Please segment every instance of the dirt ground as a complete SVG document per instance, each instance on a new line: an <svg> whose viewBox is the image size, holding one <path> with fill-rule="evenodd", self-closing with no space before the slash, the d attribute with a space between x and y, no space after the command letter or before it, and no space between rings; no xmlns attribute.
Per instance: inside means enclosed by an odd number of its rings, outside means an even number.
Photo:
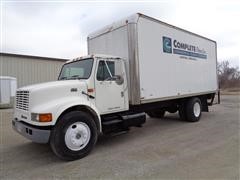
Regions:
<svg viewBox="0 0 240 180"><path fill-rule="evenodd" d="M240 137L239 131L240 111L240 96L234 95L223 95L221 104L210 107L210 112L202 114L201 122L193 123L189 123L180 121L177 114L167 114L164 119L160 119L148 118L146 124L141 128L134 128L128 133L116 136L101 137L98 142L95 148L90 155L82 159L71 162L65 162L58 159L51 151L50 147L47 145L36 144L29 141L12 130L11 123L13 116L12 110L0 110L0 125L1 145L0 153L1 157L0 162L0 179L168 179L235 179L239 179L240 164L239 155L240 145L239 141Z"/></svg>

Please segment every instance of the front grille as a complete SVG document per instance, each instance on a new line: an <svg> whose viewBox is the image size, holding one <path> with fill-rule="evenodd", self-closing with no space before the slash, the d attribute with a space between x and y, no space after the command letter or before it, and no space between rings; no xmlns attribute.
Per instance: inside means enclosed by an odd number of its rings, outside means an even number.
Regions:
<svg viewBox="0 0 240 180"><path fill-rule="evenodd" d="M24 91L20 90L16 92L16 108L19 109L23 110L28 111L29 105L29 91Z"/></svg>

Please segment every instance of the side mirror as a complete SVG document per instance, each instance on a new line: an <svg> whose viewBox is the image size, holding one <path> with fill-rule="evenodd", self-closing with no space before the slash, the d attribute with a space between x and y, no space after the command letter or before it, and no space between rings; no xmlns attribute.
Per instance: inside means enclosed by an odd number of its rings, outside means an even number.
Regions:
<svg viewBox="0 0 240 180"><path fill-rule="evenodd" d="M124 81L124 78L120 75L116 75L111 78L111 79L115 81L118 85L122 85Z"/></svg>

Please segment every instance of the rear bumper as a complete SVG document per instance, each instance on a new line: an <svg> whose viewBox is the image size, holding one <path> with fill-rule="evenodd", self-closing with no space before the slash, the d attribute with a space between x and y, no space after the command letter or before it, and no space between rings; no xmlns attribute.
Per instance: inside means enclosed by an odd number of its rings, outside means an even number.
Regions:
<svg viewBox="0 0 240 180"><path fill-rule="evenodd" d="M32 141L38 143L48 143L51 131L50 129L40 129L36 127L32 127L32 126L22 122L21 121L13 120L12 122L12 126L14 130L23 136Z"/></svg>

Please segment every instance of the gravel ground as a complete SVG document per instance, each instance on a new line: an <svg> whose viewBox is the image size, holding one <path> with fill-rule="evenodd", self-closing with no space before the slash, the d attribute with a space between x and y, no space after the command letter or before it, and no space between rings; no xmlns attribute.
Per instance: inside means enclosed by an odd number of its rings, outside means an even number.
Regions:
<svg viewBox="0 0 240 180"><path fill-rule="evenodd" d="M222 101L220 105L216 105L210 108L210 112L202 114L201 121L196 123L189 123L180 121L177 114L169 114L163 119L148 118L146 124L141 128L134 128L128 133L116 136L101 137L98 142L95 148L90 155L82 159L71 162L65 162L58 159L52 152L48 145L35 144L22 137L11 129L11 120L13 116L12 110L0 110L0 125L1 145L0 150L1 160L0 179L168 179L239 179L240 164L239 157L239 151L240 147L239 138L240 101L239 96L229 95L227 96L222 96Z"/></svg>

